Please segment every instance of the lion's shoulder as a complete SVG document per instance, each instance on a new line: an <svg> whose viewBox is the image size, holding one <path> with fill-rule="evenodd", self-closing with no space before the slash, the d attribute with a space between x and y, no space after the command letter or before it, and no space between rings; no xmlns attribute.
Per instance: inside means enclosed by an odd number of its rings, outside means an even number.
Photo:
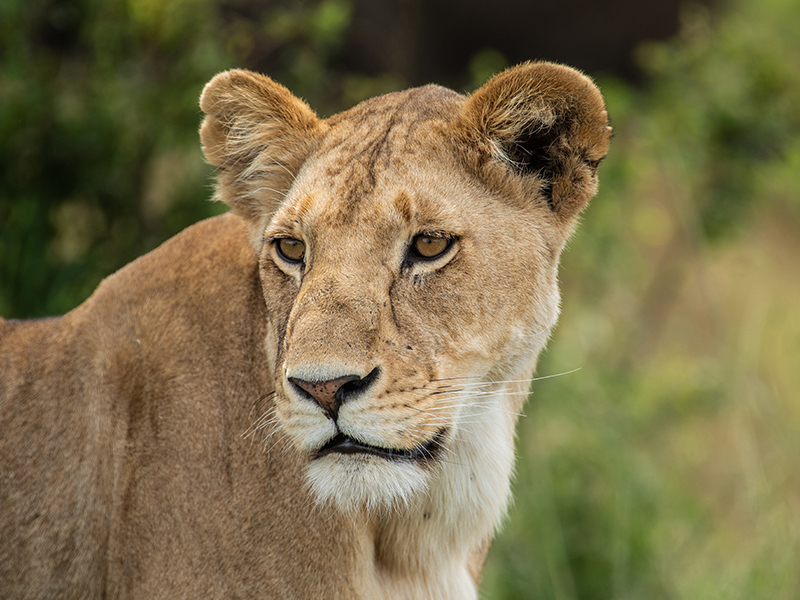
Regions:
<svg viewBox="0 0 800 600"><path fill-rule="evenodd" d="M224 355L226 339L247 332L249 338L254 334L244 324L261 317L264 310L256 258L247 240L246 227L238 216L226 214L197 223L105 279L85 302L63 316L43 319L0 321L0 363L5 374L2 388L20 398L24 394L40 400L51 396L43 387L72 390L62 401L75 403L68 396L80 397L82 388L93 389L109 380L132 377L131 368L145 381L154 381L170 368L217 359ZM54 406L62 402L59 396L50 400ZM196 355L205 357L198 362Z"/></svg>

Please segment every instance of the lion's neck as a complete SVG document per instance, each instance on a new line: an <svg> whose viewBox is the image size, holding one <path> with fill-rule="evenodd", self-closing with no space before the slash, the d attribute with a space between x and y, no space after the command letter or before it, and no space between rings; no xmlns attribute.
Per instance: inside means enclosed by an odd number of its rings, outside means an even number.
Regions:
<svg viewBox="0 0 800 600"><path fill-rule="evenodd" d="M376 524L376 561L385 583L395 598L477 598L476 584L489 543L506 510L514 460L513 437L516 407L527 388L526 384L515 384L493 394L480 396L480 400L470 401L454 437L450 452L444 458L441 469L433 479L428 494L402 512Z"/></svg>

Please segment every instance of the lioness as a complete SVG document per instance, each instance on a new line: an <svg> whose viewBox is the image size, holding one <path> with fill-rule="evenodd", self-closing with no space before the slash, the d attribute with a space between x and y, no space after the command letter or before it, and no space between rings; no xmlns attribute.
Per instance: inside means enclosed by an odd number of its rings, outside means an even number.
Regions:
<svg viewBox="0 0 800 600"><path fill-rule="evenodd" d="M538 356L558 316L558 258L581 210L597 189L597 168L608 147L610 131L601 94L589 79L568 67L530 62L504 71L468 97L433 85L381 96L323 121L282 85L242 69L219 74L204 88L200 104L206 115L200 132L205 156L218 170L218 196L233 212L195 225L105 280L85 303L59 319L0 322L0 595L4 598L140 598L475 599L486 552L508 503L515 426Z"/></svg>

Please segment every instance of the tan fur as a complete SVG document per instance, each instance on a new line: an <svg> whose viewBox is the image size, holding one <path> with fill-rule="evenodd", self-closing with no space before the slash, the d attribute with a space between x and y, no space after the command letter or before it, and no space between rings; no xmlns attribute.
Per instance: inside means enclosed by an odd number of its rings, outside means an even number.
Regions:
<svg viewBox="0 0 800 600"><path fill-rule="evenodd" d="M326 120L267 77L243 71L224 72L207 85L200 103L207 116L200 132L207 159L219 169L219 195L236 213L197 224L104 281L92 297L64 317L32 322L0 321L0 589L4 598L476 598L483 560L505 510L514 458L513 431L535 363L557 317L559 300L556 278L559 255L579 213L596 191L596 166L607 151L609 130L602 98L590 80L567 67L535 62L508 69L467 98L434 85L376 98ZM367 387L346 397L334 417L293 382L322 382L355 376ZM418 458L388 458L367 453L316 455L338 432L369 446L420 453ZM409 249L419 234L453 238L450 252L430 262L414 259ZM302 264L286 263L276 251L278 238L301 239L307 250Z"/></svg>

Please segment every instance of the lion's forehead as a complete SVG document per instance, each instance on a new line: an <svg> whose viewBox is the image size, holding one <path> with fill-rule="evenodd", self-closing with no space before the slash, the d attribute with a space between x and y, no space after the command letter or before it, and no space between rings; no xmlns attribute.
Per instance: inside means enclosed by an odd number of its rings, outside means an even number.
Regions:
<svg viewBox="0 0 800 600"><path fill-rule="evenodd" d="M334 217L348 225L361 218L370 218L379 210L385 214L392 209L390 204L382 205L381 200L397 204L397 196L401 191L385 185L387 181L391 184L404 176L413 179L420 176L424 166L433 160L439 163L450 158L445 147L447 129L463 99L453 92L434 86L427 86L368 101L329 120L329 128L318 149L310 159L306 170L318 191L322 189L329 193L325 201L328 217ZM407 210L400 210L400 217L410 218Z"/></svg>
<svg viewBox="0 0 800 600"><path fill-rule="evenodd" d="M346 111L333 116L326 121L329 127L328 144L340 142L339 135L347 136L355 132L362 134L373 132L370 137L381 136L388 129L397 127L402 131L404 127L413 130L420 126L428 125L435 122L448 122L453 120L464 101L464 97L448 89L433 85L388 94L367 100Z"/></svg>
<svg viewBox="0 0 800 600"><path fill-rule="evenodd" d="M471 195L458 167L455 151L447 146L447 118L453 117L428 110L418 97L406 105L398 99L390 103L391 110L365 108L369 121L360 113L353 114L351 119L337 121L296 179L278 215L278 220L312 229L312 238L327 231L354 238L375 238L387 241L425 231L445 230L457 236L466 225L463 218L467 207L462 205Z"/></svg>

